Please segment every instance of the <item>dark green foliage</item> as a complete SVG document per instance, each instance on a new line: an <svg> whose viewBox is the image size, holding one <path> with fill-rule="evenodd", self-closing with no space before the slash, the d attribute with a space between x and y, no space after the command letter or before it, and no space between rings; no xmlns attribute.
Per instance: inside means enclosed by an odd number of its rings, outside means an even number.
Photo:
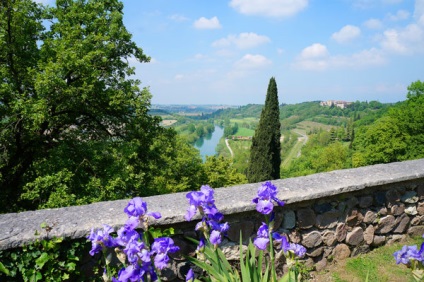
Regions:
<svg viewBox="0 0 424 282"><path fill-rule="evenodd" d="M184 180L177 190L198 188L198 177L191 175L198 165L195 158L189 159L192 163L180 161L190 153L175 140L175 131L159 127L160 119L148 114L151 96L147 88L140 89L140 82L131 78L135 71L128 63L130 57L144 63L150 60L131 39L131 35L123 24L123 4L116 0L109 1L103 0L82 1L60 0L51 8L44 8L31 0L1 1L0 12L0 192L0 212L5 212L72 205L169 192L169 183ZM171 167L169 162L183 169L171 173L163 167ZM46 20L50 22L45 31L41 23Z"/></svg>
<svg viewBox="0 0 424 282"><path fill-rule="evenodd" d="M89 269L89 264L86 265L86 273L82 272L82 264L87 263L88 253L92 244L85 239L69 241L58 238L54 238L49 240L39 240L25 246L0 252L0 270L3 264L3 271L0 271L0 280L3 281L49 281L53 282L60 281L87 281L86 274L93 274L93 269ZM90 281L100 281L100 274L95 277L90 277Z"/></svg>
<svg viewBox="0 0 424 282"><path fill-rule="evenodd" d="M252 140L249 165L247 173L247 176L250 183L263 181L266 180L278 179L280 176L281 154L281 148L280 139L281 135L280 128L280 116L278 98L278 92L276 82L274 77L272 77L269 83L264 107L262 111L259 123Z"/></svg>
<svg viewBox="0 0 424 282"><path fill-rule="evenodd" d="M186 118L183 122L179 121L177 125L173 127L179 135L186 139L188 143L193 144L205 137L209 136L213 133L215 129L215 124L214 126L213 120L209 121L202 121L194 120L190 118Z"/></svg>
<svg viewBox="0 0 424 282"><path fill-rule="evenodd" d="M396 105L388 111L388 113L369 126L358 128L355 132L355 139L352 145L355 152L352 158L353 166L355 167L380 163L385 163L420 158L424 157L424 83L418 80L412 83L408 88L407 100Z"/></svg>
<svg viewBox="0 0 424 282"><path fill-rule="evenodd" d="M217 156L207 156L203 168L204 166L205 173L207 177L207 182L211 187L216 188L234 185L239 184L247 183L247 180L244 174L238 173L232 164L231 159L224 158L223 156L215 157Z"/></svg>

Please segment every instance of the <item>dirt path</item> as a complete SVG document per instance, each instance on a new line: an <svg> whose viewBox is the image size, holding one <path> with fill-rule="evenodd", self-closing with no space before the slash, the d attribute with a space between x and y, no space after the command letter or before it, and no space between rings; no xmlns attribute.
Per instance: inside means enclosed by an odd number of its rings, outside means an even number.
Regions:
<svg viewBox="0 0 424 282"><path fill-rule="evenodd" d="M227 147L230 152L232 158L234 158L234 154L230 146L227 138L226 137L225 142Z"/></svg>
<svg viewBox="0 0 424 282"><path fill-rule="evenodd" d="M308 135L301 131L293 130L293 132L299 135L300 135L297 140L296 144L293 146L288 155L282 162L282 166L286 168L287 167L288 167L291 161L296 158L300 157L301 153L301 149L303 145L304 146L308 140Z"/></svg>

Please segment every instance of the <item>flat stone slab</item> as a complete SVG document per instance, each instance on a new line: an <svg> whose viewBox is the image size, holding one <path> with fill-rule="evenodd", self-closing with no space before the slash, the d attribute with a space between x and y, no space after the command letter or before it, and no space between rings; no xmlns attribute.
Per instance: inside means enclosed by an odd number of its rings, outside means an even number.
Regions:
<svg viewBox="0 0 424 282"><path fill-rule="evenodd" d="M63 237L70 238L82 238L88 236L92 227L99 228L104 224L117 228L123 225L127 218L123 211L129 200L119 200L55 209L49 209L0 215L0 250L16 247L39 238ZM272 183L278 187L278 197L290 204L331 196L344 193L358 191L370 187L413 180L424 179L424 159L376 165L352 169L341 170L288 179L273 180ZM215 198L217 207L225 214L233 214L253 211L256 207L252 202L261 183L255 183L215 189ZM177 225L185 222L184 216L188 207L188 202L186 192L142 198L147 202L148 210L162 213L162 218L152 222L155 226L168 225ZM43 223L51 229L48 233L40 227ZM37 231L40 236L34 236Z"/></svg>

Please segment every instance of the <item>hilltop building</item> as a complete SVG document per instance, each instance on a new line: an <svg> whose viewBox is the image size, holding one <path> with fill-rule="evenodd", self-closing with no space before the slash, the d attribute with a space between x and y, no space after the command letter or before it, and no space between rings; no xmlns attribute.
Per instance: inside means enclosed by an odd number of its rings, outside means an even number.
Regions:
<svg viewBox="0 0 424 282"><path fill-rule="evenodd" d="M329 106L329 107L333 106L338 107L342 109L346 108L348 106L354 102L341 101L333 100L328 100L326 101L321 101L320 104L322 106Z"/></svg>

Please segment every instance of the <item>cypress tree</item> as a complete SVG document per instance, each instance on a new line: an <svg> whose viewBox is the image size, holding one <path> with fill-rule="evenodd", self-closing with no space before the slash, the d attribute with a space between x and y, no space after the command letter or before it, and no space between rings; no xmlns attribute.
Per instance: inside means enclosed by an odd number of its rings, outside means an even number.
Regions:
<svg viewBox="0 0 424 282"><path fill-rule="evenodd" d="M278 96L278 92L276 82L274 77L272 77L269 82L264 108L262 110L259 123L252 140L249 165L247 172L247 176L250 183L281 178L280 177L281 151L280 136L281 138L280 125L280 120Z"/></svg>

